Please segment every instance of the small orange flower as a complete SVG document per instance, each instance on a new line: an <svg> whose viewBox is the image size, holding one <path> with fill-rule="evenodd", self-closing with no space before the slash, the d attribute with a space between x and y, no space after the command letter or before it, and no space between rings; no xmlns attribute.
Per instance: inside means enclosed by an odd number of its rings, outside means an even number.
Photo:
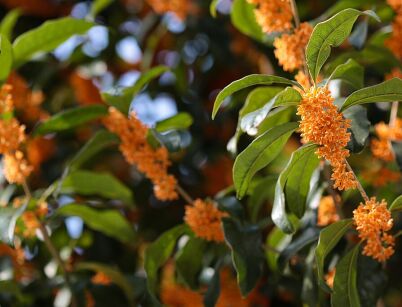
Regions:
<svg viewBox="0 0 402 307"><path fill-rule="evenodd" d="M383 199L380 204L375 197L373 197L364 204L362 203L353 211L355 224L361 240L365 241L365 245L363 250L363 254L371 257L379 262L383 262L392 256L394 252L394 248L395 240L393 236L387 233L393 226L393 220L390 212L387 207L387 203Z"/></svg>
<svg viewBox="0 0 402 307"><path fill-rule="evenodd" d="M274 53L280 64L285 71L293 71L302 67L304 63L304 50L308 42L310 37L313 30L312 26L308 23L304 22L291 34L284 34L280 37L275 39L274 44L275 49Z"/></svg>
<svg viewBox="0 0 402 307"><path fill-rule="evenodd" d="M17 150L20 146L26 139L25 130L25 126L20 124L18 120L14 118L6 119L0 120L0 153L5 154Z"/></svg>
<svg viewBox="0 0 402 307"><path fill-rule="evenodd" d="M398 59L402 59L402 12L400 11L399 11L394 20L392 24L392 33L390 38L385 41L387 42L385 42L387 46L394 54Z"/></svg>
<svg viewBox="0 0 402 307"><path fill-rule="evenodd" d="M16 151L13 153L6 153L4 156L4 175L7 181L10 183L22 184L25 180L31 173L33 170L32 166L30 166L21 151Z"/></svg>
<svg viewBox="0 0 402 307"><path fill-rule="evenodd" d="M20 217L24 225L24 231L22 232L22 236L26 238L31 238L35 236L36 235L36 231L40 226L40 222L37 217L33 211L26 211Z"/></svg>
<svg viewBox="0 0 402 307"><path fill-rule="evenodd" d="M401 176L400 172L396 172L388 169L386 168L381 168L375 176L373 183L372 183L374 187L381 187L386 185L389 183L396 182L400 180Z"/></svg>
<svg viewBox="0 0 402 307"><path fill-rule="evenodd" d="M85 307L95 307L96 303L95 304L95 300L91 292L87 290L84 291L85 295Z"/></svg>
<svg viewBox="0 0 402 307"><path fill-rule="evenodd" d="M336 269L334 268L328 272L325 276L325 280L328 286L332 289L334 284L334 280L336 272Z"/></svg>
<svg viewBox="0 0 402 307"><path fill-rule="evenodd" d="M147 141L146 137L148 132L148 127L141 122L137 117L135 113L131 113L130 118L126 118L123 114L116 109L112 107L109 110L109 115L104 121L104 125L112 132L118 135L121 139L120 150L128 163L136 166L140 172L144 173L153 183L155 196L162 201L177 199L178 195L175 189L177 182L175 178L167 173L170 163L167 149L163 146L156 149L152 148Z"/></svg>
<svg viewBox="0 0 402 307"><path fill-rule="evenodd" d="M184 220L189 226L193 231L197 237L210 241L223 242L224 240L224 236L223 231L221 225L221 219L228 214L219 210L215 207L213 203L199 199L194 201L193 206L187 206L185 210L185 215Z"/></svg>
<svg viewBox="0 0 402 307"><path fill-rule="evenodd" d="M18 281L22 281L31 280L33 271L31 266L26 262L24 250L18 245L13 248L5 244L0 244L0 257L9 257L12 263L14 272L14 278Z"/></svg>
<svg viewBox="0 0 402 307"><path fill-rule="evenodd" d="M375 131L378 138L371 141L371 149L374 157L388 162L393 161L395 157L392 148L390 141L402 141L402 119L397 118L393 126L388 125L383 122L381 122L375 125Z"/></svg>
<svg viewBox="0 0 402 307"><path fill-rule="evenodd" d="M292 29L292 23L293 15L290 2L289 0L248 0L249 3L256 5L255 12L256 19L258 23L262 28L263 31L267 33L276 32L280 32Z"/></svg>
<svg viewBox="0 0 402 307"><path fill-rule="evenodd" d="M401 10L402 10L402 1L400 0L387 0L388 5L390 6L397 12Z"/></svg>
<svg viewBox="0 0 402 307"><path fill-rule="evenodd" d="M34 170L38 170L43 162L47 161L54 154L56 150L54 139L41 137L36 137L28 140L26 149L27 153L27 158L30 164L33 166Z"/></svg>
<svg viewBox="0 0 402 307"><path fill-rule="evenodd" d="M102 272L98 272L91 278L91 282L95 284L102 285L110 285L112 282L109 276Z"/></svg>
<svg viewBox="0 0 402 307"><path fill-rule="evenodd" d="M318 88L312 87L309 91L303 94L303 98L298 107L297 114L301 116L299 128L301 133L303 143L314 143L320 146L316 152L318 156L324 158L329 161L333 170L332 179L334 182L334 187L340 190L345 190L355 188L357 183L352 172L347 170L346 159L349 155L349 151L345 148L350 139L350 133L347 131L351 124L350 120L344 119L342 113L340 113L334 103L334 99L331 95L327 87Z"/></svg>
<svg viewBox="0 0 402 307"><path fill-rule="evenodd" d="M337 213L336 206L332 197L330 196L324 196L326 197L322 197L318 208L318 216L317 225L320 226L326 226L335 222L339 221L339 216Z"/></svg>
<svg viewBox="0 0 402 307"><path fill-rule="evenodd" d="M159 14L162 14L170 12L174 14L177 18L181 20L185 20L192 8L191 1L189 0L147 0L148 4L152 7L155 12Z"/></svg>
<svg viewBox="0 0 402 307"><path fill-rule="evenodd" d="M0 93L0 114L12 112L14 109L14 104L11 93L12 87L12 86L8 84L4 84L1 88Z"/></svg>

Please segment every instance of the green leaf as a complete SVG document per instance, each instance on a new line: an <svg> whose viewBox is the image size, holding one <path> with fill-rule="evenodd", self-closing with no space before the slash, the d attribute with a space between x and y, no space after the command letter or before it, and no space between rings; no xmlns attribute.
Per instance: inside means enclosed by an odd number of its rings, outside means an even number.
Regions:
<svg viewBox="0 0 402 307"><path fill-rule="evenodd" d="M350 59L345 63L340 65L333 71L328 80L327 83L331 80L340 79L348 83L355 88L358 89L362 88L364 84L364 68L358 63L354 59Z"/></svg>
<svg viewBox="0 0 402 307"><path fill-rule="evenodd" d="M115 107L119 110L124 114L128 114L130 107L132 101L137 94L150 82L154 79L158 77L162 74L170 70L170 68L166 66L156 66L141 75L134 85L123 89L122 90L114 89L114 92L106 92L102 93L102 97L107 104L111 106Z"/></svg>
<svg viewBox="0 0 402 307"><path fill-rule="evenodd" d="M105 9L115 1L113 0L95 0L92 4L89 15L92 17L94 17L100 13L101 11Z"/></svg>
<svg viewBox="0 0 402 307"><path fill-rule="evenodd" d="M96 133L80 150L72 159L68 164L68 169L76 169L81 167L85 163L92 158L98 153L104 149L112 145L115 145L119 143L119 139L116 135L105 130L101 130Z"/></svg>
<svg viewBox="0 0 402 307"><path fill-rule="evenodd" d="M344 102L340 110L343 111L350 107L355 105L359 105L368 103L383 102L390 102L402 100L402 80L398 78L394 78L383 82L377 85L372 86L361 89L351 94Z"/></svg>
<svg viewBox="0 0 402 307"><path fill-rule="evenodd" d="M226 98L236 92L251 86L260 85L268 85L277 84L290 85L301 86L297 82L289 80L288 79L276 76L257 74L252 74L254 75L249 75L241 79L235 81L231 83L227 86L217 95L214 105L212 114L212 118L214 119L220 107Z"/></svg>
<svg viewBox="0 0 402 307"><path fill-rule="evenodd" d="M293 233L295 230L295 224L297 219L296 215L300 218L304 213L306 205L307 196L310 189L310 179L319 161L315 154L316 146L309 144L301 147L294 152L293 153L286 167L281 173L276 184L274 202L271 214L271 217L276 226L286 233Z"/></svg>
<svg viewBox="0 0 402 307"><path fill-rule="evenodd" d="M358 23L349 38L349 41L352 46L359 50L363 48L365 43L367 39L368 31L368 20L366 17L364 20Z"/></svg>
<svg viewBox="0 0 402 307"><path fill-rule="evenodd" d="M266 257L269 268L274 271L278 271L278 263L279 253L283 251L287 245L291 242L292 236L287 234L283 232L278 228L274 228L268 236L266 242Z"/></svg>
<svg viewBox="0 0 402 307"><path fill-rule="evenodd" d="M214 274L211 279L206 292L204 298L203 302L205 307L214 307L216 306L216 302L218 301L221 289L220 270L222 259L218 260L214 268Z"/></svg>
<svg viewBox="0 0 402 307"><path fill-rule="evenodd" d="M193 289L197 289L198 279L198 274L202 268L202 262L205 246L206 248L206 241L195 237L191 237L188 241L184 247L176 254L176 258L175 265L178 274L181 278L189 287Z"/></svg>
<svg viewBox="0 0 402 307"><path fill-rule="evenodd" d="M0 24L0 33L4 35L9 41L12 39L12 33L15 25L17 21L21 14L21 10L19 9L13 9L5 15Z"/></svg>
<svg viewBox="0 0 402 307"><path fill-rule="evenodd" d="M343 112L344 117L351 120L351 127L349 130L351 133L351 138L347 146L348 149L354 153L357 153L363 150L366 144L367 139L369 135L369 131L371 123L367 118L367 112L366 108L358 105L348 109Z"/></svg>
<svg viewBox="0 0 402 307"><path fill-rule="evenodd" d="M396 161L398 165L400 170L402 171L402 142L391 142L393 150L395 154Z"/></svg>
<svg viewBox="0 0 402 307"><path fill-rule="evenodd" d="M133 196L131 190L116 178L110 174L80 170L78 170L69 174L63 181L61 185L61 192L69 194L78 194L87 196L96 195L113 200L118 199L129 205L133 205Z"/></svg>
<svg viewBox="0 0 402 307"><path fill-rule="evenodd" d="M144 265L145 271L147 275L147 287L156 305L161 305L158 302L156 295L157 291L158 275L158 271L164 264L169 258L173 251L176 245L176 241L177 241L179 237L189 232L189 228L184 224L175 227L165 232L155 241L146 249L145 254Z"/></svg>
<svg viewBox="0 0 402 307"><path fill-rule="evenodd" d="M76 216L81 218L87 226L106 235L114 238L126 244L135 243L136 235L132 227L119 211L115 210L97 210L89 207L83 204L68 204L57 209L56 214L64 216Z"/></svg>
<svg viewBox="0 0 402 307"><path fill-rule="evenodd" d="M241 129L251 135L256 134L260 125L266 118L272 109L272 108L279 107L284 106L282 107L295 106L300 102L302 98L299 92L292 87L288 87L279 93L271 99L265 105L258 109L245 115L241 120Z"/></svg>
<svg viewBox="0 0 402 307"><path fill-rule="evenodd" d="M225 237L225 239L231 250L233 263L237 273L237 279L242 295L245 296L254 289L259 279L262 272L262 264L263 254L261 248L262 244L260 231L257 227L250 225L241 225L235 220L224 218L222 220Z"/></svg>
<svg viewBox="0 0 402 307"><path fill-rule="evenodd" d="M27 206L27 204L24 204L24 205L18 208L8 207L4 207L0 208L0 240L6 243L8 243L12 244L13 242L15 228L17 220L22 214Z"/></svg>
<svg viewBox="0 0 402 307"><path fill-rule="evenodd" d="M3 295L1 296L10 295L14 297L19 301L20 305L25 305L29 304L26 300L24 303L24 294L19 283L13 280L0 280L0 293ZM15 305L18 302L14 302Z"/></svg>
<svg viewBox="0 0 402 307"><path fill-rule="evenodd" d="M51 51L60 45L74 35L81 35L88 31L94 24L91 22L80 19L77 19L69 17L65 17L59 19L47 21L40 26L32 30L26 32L21 35L13 42L13 47L15 63L21 64L24 61L30 60L35 55L40 52L47 52Z"/></svg>
<svg viewBox="0 0 402 307"><path fill-rule="evenodd" d="M193 122L193 118L192 117L189 113L185 112L181 112L171 117L161 121L157 122L155 127L156 131L160 132L164 132L170 130L186 129L190 127L191 126Z"/></svg>
<svg viewBox="0 0 402 307"><path fill-rule="evenodd" d="M401 195L397 197L392 203L389 208L390 211L397 211L402 210L402 195Z"/></svg>
<svg viewBox="0 0 402 307"><path fill-rule="evenodd" d="M279 154L294 130L298 127L298 123L287 123L280 126L275 127L269 130L264 134L255 139L246 149L237 156L233 168L233 178L238 198L242 198L246 194L249 183L255 173L265 167Z"/></svg>
<svg viewBox="0 0 402 307"><path fill-rule="evenodd" d="M306 58L308 67L313 80L316 81L322 67L330 55L332 47L338 47L349 35L355 22L360 15L366 15L378 19L374 12L370 11L361 12L357 10L348 8L344 10L327 20L316 25L309 40L306 50Z"/></svg>
<svg viewBox="0 0 402 307"><path fill-rule="evenodd" d="M315 254L316 258L317 267L318 281L321 287L328 292L331 292L331 290L326 283L324 276L324 271L325 259L327 256L337 244L348 230L349 230L353 223L353 219L346 219L334 223L328 226L322 230L320 234L318 243Z"/></svg>
<svg viewBox="0 0 402 307"><path fill-rule="evenodd" d="M97 272L101 272L108 276L113 283L117 285L122 289L125 294L128 301L132 304L134 303L133 288L128 279L118 270L110 266L106 265L102 263L92 262L87 262L79 262L75 267L75 271L88 270Z"/></svg>
<svg viewBox="0 0 402 307"><path fill-rule="evenodd" d="M74 128L88 122L102 117L108 114L107 107L102 105L91 105L69 109L61 112L53 116L42 123L35 129L34 134L37 135L43 135L49 133L62 131Z"/></svg>
<svg viewBox="0 0 402 307"><path fill-rule="evenodd" d="M9 41L5 35L4 34L0 34L0 81L2 81L6 80L9 75L12 68L13 58L13 54L12 47Z"/></svg>
<svg viewBox="0 0 402 307"><path fill-rule="evenodd" d="M357 261L360 250L360 244L356 246L343 257L336 266L336 273L335 275L333 292L331 298L331 305L334 307L342 306L361 307L357 287Z"/></svg>
<svg viewBox="0 0 402 307"><path fill-rule="evenodd" d="M234 0L231 11L231 20L233 24L238 30L244 34L253 38L259 41L264 41L264 34L260 26L257 22L255 16L254 9L254 5L250 4L247 0Z"/></svg>
<svg viewBox="0 0 402 307"><path fill-rule="evenodd" d="M216 8L220 0L212 0L210 6L210 13L212 17L216 18L217 16Z"/></svg>

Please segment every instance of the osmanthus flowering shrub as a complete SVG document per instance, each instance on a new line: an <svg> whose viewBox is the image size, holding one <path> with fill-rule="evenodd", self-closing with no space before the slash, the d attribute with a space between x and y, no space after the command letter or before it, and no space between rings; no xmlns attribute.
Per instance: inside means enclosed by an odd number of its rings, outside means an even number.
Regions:
<svg viewBox="0 0 402 307"><path fill-rule="evenodd" d="M94 1L0 0L2 19L0 23L0 153L2 157L2 175L0 195L0 306L398 306L401 302L400 257L401 211L402 126L398 101L402 100L402 0L326 1L263 0L203 1L177 0L98 0Z"/></svg>

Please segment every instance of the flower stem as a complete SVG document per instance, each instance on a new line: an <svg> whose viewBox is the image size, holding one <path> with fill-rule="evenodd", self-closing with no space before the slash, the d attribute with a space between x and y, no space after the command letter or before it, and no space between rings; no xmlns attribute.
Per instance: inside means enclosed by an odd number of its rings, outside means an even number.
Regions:
<svg viewBox="0 0 402 307"><path fill-rule="evenodd" d="M188 204L192 204L194 203L194 199L178 184L176 186L176 190L179 194Z"/></svg>
<svg viewBox="0 0 402 307"><path fill-rule="evenodd" d="M396 122L398 110L399 105L398 101L394 101L392 104L391 108L390 119L389 123L390 127L394 127Z"/></svg>
<svg viewBox="0 0 402 307"><path fill-rule="evenodd" d="M355 173L346 159L345 158L345 162L348 170L351 171L355 179L357 184L357 188L359 191L361 195L365 202L369 201L369 198L367 194L362 186Z"/></svg>

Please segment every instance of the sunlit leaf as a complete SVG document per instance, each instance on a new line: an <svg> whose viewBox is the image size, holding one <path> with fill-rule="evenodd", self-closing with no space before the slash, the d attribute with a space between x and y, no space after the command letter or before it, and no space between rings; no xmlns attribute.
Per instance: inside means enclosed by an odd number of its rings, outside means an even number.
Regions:
<svg viewBox="0 0 402 307"><path fill-rule="evenodd" d="M392 211L397 211L402 210L402 195L399 196L393 201L389 207L389 210Z"/></svg>
<svg viewBox="0 0 402 307"><path fill-rule="evenodd" d="M5 35L4 34L0 34L0 81L4 81L9 75L12 67L13 59L13 54L12 47L9 41Z"/></svg>
<svg viewBox="0 0 402 307"><path fill-rule="evenodd" d="M15 25L18 19L21 15L21 10L19 9L14 9L10 11L9 11L3 18L0 24L0 33L6 37L9 41L12 39L12 33Z"/></svg>
<svg viewBox="0 0 402 307"><path fill-rule="evenodd" d="M156 131L161 132L167 131L170 130L185 129L189 128L192 124L193 123L193 119L191 115L190 114L185 112L181 112L171 117L161 121L157 122L155 127Z"/></svg>

